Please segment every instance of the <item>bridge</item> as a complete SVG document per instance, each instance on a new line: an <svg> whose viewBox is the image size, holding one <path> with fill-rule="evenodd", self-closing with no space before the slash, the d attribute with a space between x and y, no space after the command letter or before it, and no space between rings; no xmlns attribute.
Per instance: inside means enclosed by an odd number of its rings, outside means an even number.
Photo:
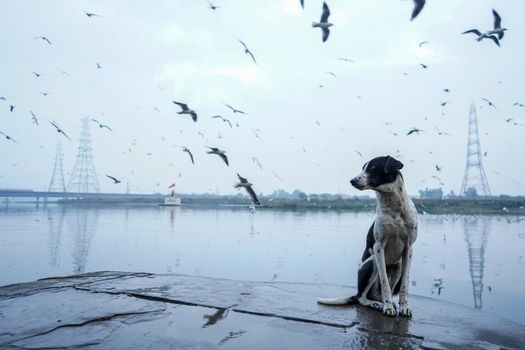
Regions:
<svg viewBox="0 0 525 350"><path fill-rule="evenodd" d="M53 198L65 200L71 202L79 201L80 202L129 202L152 203L161 203L163 199L163 194L156 194L106 193L93 193L71 192L59 192L37 191L29 189L0 189L0 198L5 198L6 202L11 198L35 198L38 205L41 197L45 204L49 198Z"/></svg>

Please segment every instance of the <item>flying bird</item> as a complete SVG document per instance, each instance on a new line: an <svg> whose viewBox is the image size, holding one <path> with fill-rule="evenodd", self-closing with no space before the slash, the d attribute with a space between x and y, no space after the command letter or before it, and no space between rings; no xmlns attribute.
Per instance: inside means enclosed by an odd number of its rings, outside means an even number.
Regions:
<svg viewBox="0 0 525 350"><path fill-rule="evenodd" d="M15 107L14 105L10 105L9 108L10 108L10 112L14 112L12 111L16 108Z"/></svg>
<svg viewBox="0 0 525 350"><path fill-rule="evenodd" d="M499 14L493 8L492 10L494 20L493 29L487 31L483 33L477 29L471 29L464 32L461 34L465 34L472 33L477 35L477 41L480 41L486 38L493 40L496 45L500 47L500 41L503 37L505 31L509 29L501 27L501 18Z"/></svg>
<svg viewBox="0 0 525 350"><path fill-rule="evenodd" d="M438 166L440 165L435 165L436 171L438 171L438 172L442 170L442 167Z"/></svg>
<svg viewBox="0 0 525 350"><path fill-rule="evenodd" d="M443 91L446 93L449 93L451 91L447 88L446 87Z"/></svg>
<svg viewBox="0 0 525 350"><path fill-rule="evenodd" d="M239 39L236 39L243 45L245 54L250 55L254 63L257 64L256 60L253 54L248 48L244 42Z"/></svg>
<svg viewBox="0 0 525 350"><path fill-rule="evenodd" d="M304 8L304 0L300 0L300 4L302 8L303 10Z"/></svg>
<svg viewBox="0 0 525 350"><path fill-rule="evenodd" d="M193 165L195 164L194 161L193 155L192 154L190 150L186 147L182 146L182 151L188 153L188 154Z"/></svg>
<svg viewBox="0 0 525 350"><path fill-rule="evenodd" d="M32 116L32 120L33 124L39 125L38 120L36 116L33 111L30 111L30 113Z"/></svg>
<svg viewBox="0 0 525 350"><path fill-rule="evenodd" d="M96 62L98 63L96 63L97 69L102 69L102 65L101 67L100 63Z"/></svg>
<svg viewBox="0 0 525 350"><path fill-rule="evenodd" d="M514 106L525 107L525 105L521 103L516 102L512 105Z"/></svg>
<svg viewBox="0 0 525 350"><path fill-rule="evenodd" d="M230 128L232 128L232 126L231 121L219 115L215 115L217 116L213 116L212 118L219 118L224 122L229 124Z"/></svg>
<svg viewBox="0 0 525 350"><path fill-rule="evenodd" d="M260 203L252 187L253 185L245 178L241 176L237 173L240 182L234 185L234 187L238 189L242 188L246 188L245 189L249 195L252 201L255 205L260 205Z"/></svg>
<svg viewBox="0 0 525 350"><path fill-rule="evenodd" d="M423 41L421 42L420 42L418 46L419 46L420 49L423 45L430 43L429 41Z"/></svg>
<svg viewBox="0 0 525 350"><path fill-rule="evenodd" d="M419 14L422 10L426 2L425 0L414 0L414 6L411 17L411 21L415 19Z"/></svg>
<svg viewBox="0 0 525 350"><path fill-rule="evenodd" d="M423 69L427 69L428 67L428 66L422 63L420 63L420 65Z"/></svg>
<svg viewBox="0 0 525 350"><path fill-rule="evenodd" d="M36 72L32 72L35 76L35 77L39 77L42 75Z"/></svg>
<svg viewBox="0 0 525 350"><path fill-rule="evenodd" d="M257 158L252 156L251 159L252 157L252 162L254 162L259 168L260 169L262 170L263 169L261 164Z"/></svg>
<svg viewBox="0 0 525 350"><path fill-rule="evenodd" d="M360 151L356 150L354 151L361 157L363 157L362 153Z"/></svg>
<svg viewBox="0 0 525 350"><path fill-rule="evenodd" d="M87 17L88 16L89 18L94 17L102 17L99 15L94 13L90 13L84 10L84 11Z"/></svg>
<svg viewBox="0 0 525 350"><path fill-rule="evenodd" d="M216 10L220 7L213 4L209 1L207 1L209 5L209 8L213 10Z"/></svg>
<svg viewBox="0 0 525 350"><path fill-rule="evenodd" d="M355 61L351 59L342 57L338 58L338 60L341 60L345 62L349 62L354 63Z"/></svg>
<svg viewBox="0 0 525 350"><path fill-rule="evenodd" d="M118 184L121 183L121 180L118 179L112 176L106 174L105 176L109 178L114 181L114 184Z"/></svg>
<svg viewBox="0 0 525 350"><path fill-rule="evenodd" d="M424 131L424 130L413 127L410 131L409 129L409 133L408 131L406 135L407 135L407 136L412 134L415 133L419 135L419 133Z"/></svg>
<svg viewBox="0 0 525 350"><path fill-rule="evenodd" d="M71 138L60 128L56 122L54 122L50 121L51 126L52 125L56 128L57 132L62 134L71 141Z"/></svg>
<svg viewBox="0 0 525 350"><path fill-rule="evenodd" d="M193 121L196 122L197 122L197 116L196 112L192 109L189 108L187 104L182 103L174 101L172 101L173 103L178 105L181 107L182 111L176 113L179 114L187 114L191 115Z"/></svg>
<svg viewBox="0 0 525 350"><path fill-rule="evenodd" d="M224 104L234 112L232 113L239 113L247 115L248 114L243 111L237 109L233 107L232 106L225 103Z"/></svg>
<svg viewBox="0 0 525 350"><path fill-rule="evenodd" d="M220 148L210 147L206 147L210 149L210 150L206 152L209 154L215 154L219 156L226 164L228 167L229 165L228 159L226 155L226 151L222 150L218 149Z"/></svg>
<svg viewBox="0 0 525 350"><path fill-rule="evenodd" d="M52 44L48 38L44 36L40 36L33 38L36 39L40 39L46 42L50 45L52 45Z"/></svg>
<svg viewBox="0 0 525 350"><path fill-rule="evenodd" d="M102 124L97 120L95 119L90 119L94 122L98 124L99 128L105 128L109 130L109 131L113 131L112 130L108 125Z"/></svg>
<svg viewBox="0 0 525 350"><path fill-rule="evenodd" d="M442 103L441 101L441 106L445 106L449 103L451 102L449 101L443 101Z"/></svg>
<svg viewBox="0 0 525 350"><path fill-rule="evenodd" d="M17 143L15 139L5 133L1 131L0 130L0 134L4 135L4 136L6 139L15 143Z"/></svg>
<svg viewBox="0 0 525 350"><path fill-rule="evenodd" d="M312 27L317 28L315 27L321 28L321 29L323 33L322 39L324 43L327 40L330 33L329 27L333 26L333 24L329 22L328 23L328 18L330 15L330 11L326 2L323 2L323 11L319 23L314 21L313 23L312 21Z"/></svg>
<svg viewBox="0 0 525 350"><path fill-rule="evenodd" d="M485 98L480 98L483 100L486 102L487 102L487 104L497 110L496 106L489 100Z"/></svg>
<svg viewBox="0 0 525 350"><path fill-rule="evenodd" d="M445 132L441 130L436 126L434 124L434 128L437 132L439 136L444 135L450 136L451 134L447 132Z"/></svg>
<svg viewBox="0 0 525 350"><path fill-rule="evenodd" d="M325 72L325 73L330 75L334 77L335 78L336 78L336 74L332 72L327 72L329 71Z"/></svg>

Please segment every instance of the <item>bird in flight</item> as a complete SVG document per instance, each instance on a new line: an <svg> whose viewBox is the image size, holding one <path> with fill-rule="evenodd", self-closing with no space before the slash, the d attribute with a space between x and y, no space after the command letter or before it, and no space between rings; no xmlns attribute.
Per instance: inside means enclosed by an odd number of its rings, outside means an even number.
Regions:
<svg viewBox="0 0 525 350"><path fill-rule="evenodd" d="M334 77L335 78L336 78L336 74L332 72L327 71L326 73L325 71L325 73Z"/></svg>
<svg viewBox="0 0 525 350"><path fill-rule="evenodd" d="M419 46L420 49L423 45L430 43L429 41L423 41L421 42L420 42L418 46Z"/></svg>
<svg viewBox="0 0 525 350"><path fill-rule="evenodd" d="M427 69L428 67L428 66L422 63L420 63L420 65L423 69Z"/></svg>
<svg viewBox="0 0 525 350"><path fill-rule="evenodd" d="M212 118L219 118L224 122L229 124L230 128L232 128L232 126L231 121L219 115L215 115L217 116L213 116Z"/></svg>
<svg viewBox="0 0 525 350"><path fill-rule="evenodd" d="M304 0L300 0L300 4L302 8L303 10L304 8Z"/></svg>
<svg viewBox="0 0 525 350"><path fill-rule="evenodd" d="M410 131L409 129L409 133L408 131L406 135L407 135L407 136L412 134L415 133L419 135L419 133L424 131L424 130L417 128L413 127Z"/></svg>
<svg viewBox="0 0 525 350"><path fill-rule="evenodd" d="M32 72L35 76L35 77L39 77L42 75L36 72Z"/></svg>
<svg viewBox="0 0 525 350"><path fill-rule="evenodd" d="M411 21L415 19L419 14L422 10L426 2L425 0L414 0L414 6L411 17Z"/></svg>
<svg viewBox="0 0 525 350"><path fill-rule="evenodd" d="M105 128L109 130L109 131L113 131L112 130L108 125L102 124L97 120L92 118L91 120L96 123L98 124L99 128Z"/></svg>
<svg viewBox="0 0 525 350"><path fill-rule="evenodd" d="M191 115L193 121L196 122L197 122L197 116L196 112L192 109L189 108L187 104L174 101L172 101L173 103L178 105L181 107L182 111L176 113L179 114L186 114Z"/></svg>
<svg viewBox="0 0 525 350"><path fill-rule="evenodd" d="M243 111L237 109L233 107L232 106L225 103L224 104L234 112L232 113L238 113L247 115L248 114Z"/></svg>
<svg viewBox="0 0 525 350"><path fill-rule="evenodd" d="M234 185L234 187L238 189L242 188L246 188L245 189L249 195L254 205L260 205L260 203L252 187L253 185L245 178L241 176L237 173L240 182Z"/></svg>
<svg viewBox="0 0 525 350"><path fill-rule="evenodd" d="M32 116L32 122L37 125L39 125L38 120L36 116L33 111L30 111L30 113Z"/></svg>
<svg viewBox="0 0 525 350"><path fill-rule="evenodd" d="M96 62L98 63L96 63L97 69L102 69L102 65L101 67L100 63Z"/></svg>
<svg viewBox="0 0 525 350"><path fill-rule="evenodd" d="M507 28L501 28L501 18L499 14L492 8L493 18L494 16L494 22L493 29L489 30L482 34L478 29L471 29L464 32L461 34L465 34L472 33L477 35L477 39L478 42L486 38L492 40L497 46L501 46L499 40L502 39Z"/></svg>
<svg viewBox="0 0 525 350"><path fill-rule="evenodd" d="M60 128L56 122L50 121L50 124L53 125L56 129L58 133L61 133L67 138L71 141L71 138Z"/></svg>
<svg viewBox="0 0 525 350"><path fill-rule="evenodd" d="M44 36L38 36L33 39L40 39L46 42L50 45L52 45L52 44L48 38Z"/></svg>
<svg viewBox="0 0 525 350"><path fill-rule="evenodd" d="M220 7L213 4L209 1L207 1L209 5L209 8L212 10L216 10Z"/></svg>
<svg viewBox="0 0 525 350"><path fill-rule="evenodd" d="M435 165L436 171L438 171L438 172L442 170L442 167L438 166L440 165Z"/></svg>
<svg viewBox="0 0 525 350"><path fill-rule="evenodd" d="M15 143L17 143L15 139L12 138L12 137L1 131L0 130L0 134L4 135L4 136L6 139Z"/></svg>
<svg viewBox="0 0 525 350"><path fill-rule="evenodd" d="M514 106L525 107L525 105L521 103L517 102L516 102L512 105Z"/></svg>
<svg viewBox="0 0 525 350"><path fill-rule="evenodd" d="M483 100L486 102L487 102L487 104L497 110L496 106L489 100L485 98L480 98Z"/></svg>
<svg viewBox="0 0 525 350"><path fill-rule="evenodd" d="M342 57L338 58L338 60L341 60L345 62L349 62L354 63L355 61L351 59Z"/></svg>
<svg viewBox="0 0 525 350"><path fill-rule="evenodd" d="M260 169L262 170L263 169L261 164L257 158L252 156L251 158L253 163L254 162L259 168Z"/></svg>
<svg viewBox="0 0 525 350"><path fill-rule="evenodd" d="M93 13L88 12L84 10L84 11L87 17L88 16L89 18L94 17L101 17L100 15Z"/></svg>
<svg viewBox="0 0 525 350"><path fill-rule="evenodd" d="M446 93L449 93L451 91L447 88L446 87L443 91Z"/></svg>
<svg viewBox="0 0 525 350"><path fill-rule="evenodd" d="M113 180L114 184L118 184L121 183L121 180L118 179L112 176L106 174L105 176L112 180Z"/></svg>
<svg viewBox="0 0 525 350"><path fill-rule="evenodd" d="M192 164L196 164L194 162L194 158L190 150L186 147L182 146L182 151L188 153L189 156L192 163Z"/></svg>
<svg viewBox="0 0 525 350"><path fill-rule="evenodd" d="M222 150L218 149L220 148L210 147L206 147L210 149L210 150L206 152L209 154L215 154L219 156L226 164L228 167L229 165L228 159L226 155L226 151Z"/></svg>
<svg viewBox="0 0 525 350"><path fill-rule="evenodd" d="M442 103L441 101L441 106L445 106L449 103L451 102L449 101L443 101Z"/></svg>
<svg viewBox="0 0 525 350"><path fill-rule="evenodd" d="M10 107L10 112L13 112L15 108L15 106L13 105L8 106Z"/></svg>
<svg viewBox="0 0 525 350"><path fill-rule="evenodd" d="M257 64L256 60L253 54L248 48L244 42L239 39L236 39L243 45L245 54L250 55L254 63Z"/></svg>
<svg viewBox="0 0 525 350"><path fill-rule="evenodd" d="M447 132L445 132L441 130L436 126L434 124L434 128L437 132L439 136L444 135L450 136L451 134Z"/></svg>
<svg viewBox="0 0 525 350"><path fill-rule="evenodd" d="M317 28L315 27L321 28L321 29L323 33L322 39L324 43L328 38L330 33L329 27L333 26L333 24L329 22L328 23L328 18L330 15L330 11L326 2L323 2L323 9L322 14L320 20L320 22L312 22L312 27Z"/></svg>

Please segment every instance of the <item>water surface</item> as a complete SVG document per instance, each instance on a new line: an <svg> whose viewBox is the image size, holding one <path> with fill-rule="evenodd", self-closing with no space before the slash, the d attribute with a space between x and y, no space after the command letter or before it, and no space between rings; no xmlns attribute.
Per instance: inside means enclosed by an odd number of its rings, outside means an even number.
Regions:
<svg viewBox="0 0 525 350"><path fill-rule="evenodd" d="M355 285L357 268L364 248L366 234L375 214L331 211L284 211L260 210L254 214L244 208L217 209L142 207L94 207L49 205L45 208L27 204L10 204L0 210L0 285L29 281L45 277L104 270L138 271L158 273L179 273L241 280L307 282ZM525 281L522 277L524 269L525 227L522 216L465 216L421 215L419 235L414 248L410 293L449 301L484 310L525 324Z"/></svg>

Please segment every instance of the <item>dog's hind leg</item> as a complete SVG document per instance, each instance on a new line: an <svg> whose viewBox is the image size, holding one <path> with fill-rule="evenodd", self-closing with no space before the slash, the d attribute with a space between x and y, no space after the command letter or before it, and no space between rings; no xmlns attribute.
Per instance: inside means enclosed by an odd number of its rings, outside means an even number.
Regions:
<svg viewBox="0 0 525 350"><path fill-rule="evenodd" d="M358 293L356 297L359 304L365 306L370 307L377 310L381 310L383 303L375 300L368 299L368 295L373 286L377 283L377 279L378 275L376 270L374 267L375 262L373 256L370 256L361 266L358 272Z"/></svg>

